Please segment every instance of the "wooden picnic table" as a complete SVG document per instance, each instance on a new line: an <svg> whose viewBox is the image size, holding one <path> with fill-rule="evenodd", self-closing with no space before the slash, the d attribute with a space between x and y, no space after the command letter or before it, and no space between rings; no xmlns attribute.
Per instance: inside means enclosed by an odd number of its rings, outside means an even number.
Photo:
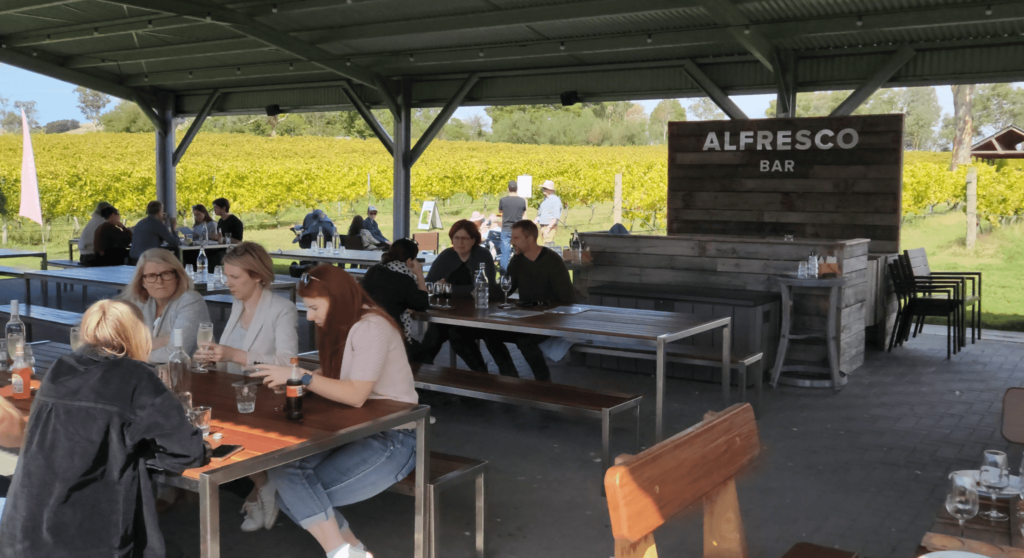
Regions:
<svg viewBox="0 0 1024 558"><path fill-rule="evenodd" d="M56 282L57 304L59 309L62 302L60 284L69 284L80 285L84 287L93 286L107 287L122 290L130 283L136 269L134 266L107 266L98 267L73 268L47 271L27 272L24 275L26 290L26 303L31 304L30 280L40 280L43 285L43 297L44 305L48 305L48 290L46 286L46 282ZM230 292L225 283L215 283L213 289L209 289L207 283L196 282L194 286L195 290L204 295ZM291 301L296 301L296 283L289 281L275 281L270 285L271 289L288 291Z"/></svg>
<svg viewBox="0 0 1024 558"><path fill-rule="evenodd" d="M447 310L432 307L428 312L413 312L414 319L439 324L558 337L580 343L608 343L618 345L626 344L656 349L656 403L655 436L656 442L663 440L663 418L666 368L666 344L684 339L708 331L722 328L722 372L727 378L730 371L730 317L706 318L691 314L573 304L571 308L584 310L575 314L551 313L568 307L524 309L532 314L518 318L503 316L506 311L500 310L494 301L487 310L476 310L472 300L453 297L449 302L454 308ZM453 352L451 365L455 366Z"/></svg>
<svg viewBox="0 0 1024 558"><path fill-rule="evenodd" d="M417 431L417 446L415 480L415 557L426 558L426 483L429 478L429 453L427 429L430 407L380 399L369 399L360 409L340 404L309 393L303 401L303 421L289 422L282 411L275 410L284 404L286 397L261 386L258 391L255 412L246 414L238 413L233 383L245 377L219 372L192 375L193 404L212 407L211 432L224 435L220 441L207 440L214 444L236 444L245 447L242 451L224 460L212 462L205 467L190 469L180 475L151 471L153 479L198 493L200 498L200 555L204 558L220 557L219 494L220 485L349 443L395 427L415 422ZM59 343L33 344L37 371L42 377L59 355L70 353L70 346ZM33 398L10 400L25 415L29 414Z"/></svg>
<svg viewBox="0 0 1024 558"><path fill-rule="evenodd" d="M996 508L1010 518L1006 521L994 522L978 516L966 522L964 538L960 537L959 522L948 513L943 504L934 524L921 540L917 555L946 550L955 550L971 552L992 558L1024 558L1024 536L1020 530L1024 523L1024 518L1017 517L1017 505L1021 500L1015 497L997 499ZM980 496L980 512L990 508L992 500L987 496Z"/></svg>
<svg viewBox="0 0 1024 558"><path fill-rule="evenodd" d="M0 259L13 258L36 257L41 258L40 269L45 271L47 268L47 255L45 251L20 250L12 249L0 249Z"/></svg>
<svg viewBox="0 0 1024 558"><path fill-rule="evenodd" d="M373 265L380 263L383 252L374 250L342 250L337 254L330 252L318 253L311 249L300 249L296 250L279 250L269 253L273 259L284 259L304 261L313 261L332 264ZM430 264L438 257L434 254L424 254L425 264L424 269L428 270Z"/></svg>

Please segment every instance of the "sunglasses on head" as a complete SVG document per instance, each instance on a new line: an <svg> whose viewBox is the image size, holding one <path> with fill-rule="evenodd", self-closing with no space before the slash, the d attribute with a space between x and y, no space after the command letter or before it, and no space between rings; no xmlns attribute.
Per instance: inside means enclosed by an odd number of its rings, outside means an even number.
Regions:
<svg viewBox="0 0 1024 558"><path fill-rule="evenodd" d="M313 280L322 281L318 278L312 275L308 272L306 272L301 275L299 284L304 287L309 285Z"/></svg>

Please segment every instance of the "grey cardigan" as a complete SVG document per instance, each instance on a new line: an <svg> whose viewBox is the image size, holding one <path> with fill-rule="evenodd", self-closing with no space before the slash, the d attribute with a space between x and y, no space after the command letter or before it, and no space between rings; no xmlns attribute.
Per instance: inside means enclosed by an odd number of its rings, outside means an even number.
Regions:
<svg viewBox="0 0 1024 558"><path fill-rule="evenodd" d="M174 329L183 329L183 349L190 357L197 351L197 333L200 322L211 322L208 308L202 296L196 290L188 289L179 297L169 303L158 323L156 321L156 300L152 298L145 302L136 302L143 314L144 322L149 328L155 338L165 335L169 337ZM163 347L152 351L149 356L149 363L166 363L169 357L174 351L174 347L170 343Z"/></svg>

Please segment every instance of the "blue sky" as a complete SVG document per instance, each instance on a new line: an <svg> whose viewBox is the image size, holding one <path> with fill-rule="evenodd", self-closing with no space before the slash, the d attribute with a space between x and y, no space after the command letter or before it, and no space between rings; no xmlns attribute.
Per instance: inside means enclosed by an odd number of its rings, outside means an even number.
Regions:
<svg viewBox="0 0 1024 558"><path fill-rule="evenodd" d="M74 119L84 122L84 118L77 106L77 97L73 91L75 86L55 79L0 63L0 97L5 97L12 103L17 100L36 101L39 114L37 119L42 125L55 120ZM762 117L774 95L744 95L732 97L733 101L749 116L753 118ZM953 103L950 87L938 87L937 91L940 103L945 113L951 114ZM478 113L484 114L483 107L464 107L456 110L455 117L464 119ZM649 114L657 104L658 100L638 101L643 105ZM682 99L682 103L685 107L692 100ZM113 103L107 107L112 109Z"/></svg>

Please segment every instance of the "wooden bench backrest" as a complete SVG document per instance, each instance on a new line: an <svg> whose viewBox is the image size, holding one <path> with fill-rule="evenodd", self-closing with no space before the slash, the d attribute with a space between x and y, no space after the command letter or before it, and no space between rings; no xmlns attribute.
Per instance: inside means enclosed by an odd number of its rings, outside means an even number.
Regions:
<svg viewBox="0 0 1024 558"><path fill-rule="evenodd" d="M417 233L413 234L413 240L418 244L420 251L429 251L437 253L439 246L439 232L429 232L427 233Z"/></svg>
<svg viewBox="0 0 1024 558"><path fill-rule="evenodd" d="M1002 425L1001 432L1004 438L1008 441L1019 444L1024 444L1024 388L1009 388L1004 394L1002 410Z"/></svg>
<svg viewBox="0 0 1024 558"><path fill-rule="evenodd" d="M923 277L931 276L931 273L925 248L916 248L918 249L904 250L904 255L909 261L914 276Z"/></svg>
<svg viewBox="0 0 1024 558"><path fill-rule="evenodd" d="M616 540L616 557L645 556L646 547L653 548L653 531L675 515L699 500L704 500L704 538L705 556L746 556L746 544L736 496L734 476L756 459L761 448L753 408L748 404L736 404L720 413L708 415L703 422L637 455L626 458L606 472L605 484L613 534Z"/></svg>

